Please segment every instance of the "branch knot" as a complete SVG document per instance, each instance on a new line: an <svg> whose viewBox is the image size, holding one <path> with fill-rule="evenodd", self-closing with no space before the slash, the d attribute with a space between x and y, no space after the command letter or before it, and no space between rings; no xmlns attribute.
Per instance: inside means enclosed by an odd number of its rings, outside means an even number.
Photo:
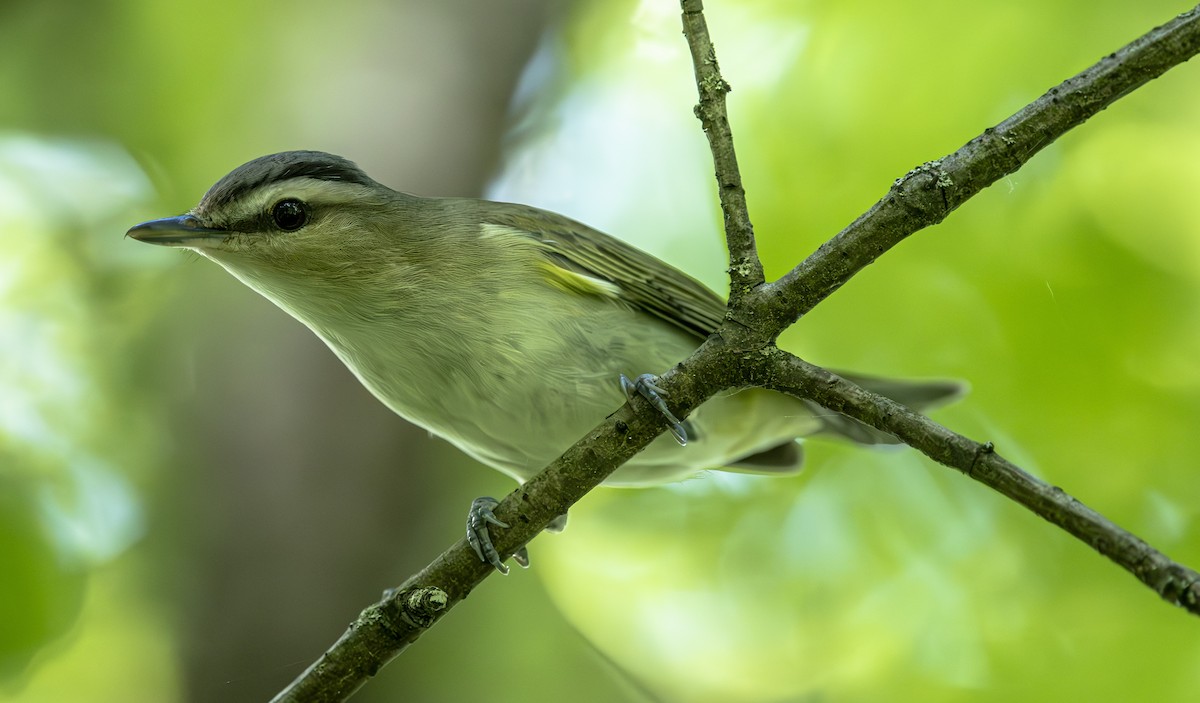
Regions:
<svg viewBox="0 0 1200 703"><path fill-rule="evenodd" d="M391 602L395 604L398 617L405 623L413 627L424 629L430 626L436 619L438 613L447 607L449 598L446 592L436 587L418 587L396 594Z"/></svg>

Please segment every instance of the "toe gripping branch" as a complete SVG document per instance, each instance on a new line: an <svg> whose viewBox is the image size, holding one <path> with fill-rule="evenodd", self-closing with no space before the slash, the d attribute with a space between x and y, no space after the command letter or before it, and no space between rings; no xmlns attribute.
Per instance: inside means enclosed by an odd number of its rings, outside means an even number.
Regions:
<svg viewBox="0 0 1200 703"><path fill-rule="evenodd" d="M688 441L688 435L685 426L670 410L663 398L668 395L662 388L658 386L659 378L652 374L643 374L637 377L636 381L631 381L623 373L620 377L621 386L628 400L632 400L635 394L642 396L646 400L666 418L670 427L672 434L680 445L686 445Z"/></svg>
<svg viewBox="0 0 1200 703"><path fill-rule="evenodd" d="M468 515L466 532L468 542L480 560L492 565L495 569L506 576L510 570L492 543L489 525L507 529L510 525L498 519L493 512L500 502L490 497L479 497L472 502ZM528 568L529 560L527 549L523 546L511 557L523 568Z"/></svg>

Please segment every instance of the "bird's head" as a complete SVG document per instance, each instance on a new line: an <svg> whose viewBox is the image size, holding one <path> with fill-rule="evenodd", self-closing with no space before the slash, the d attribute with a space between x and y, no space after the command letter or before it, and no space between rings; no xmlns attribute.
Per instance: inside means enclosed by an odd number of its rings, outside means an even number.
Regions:
<svg viewBox="0 0 1200 703"><path fill-rule="evenodd" d="M349 160L319 151L291 151L260 157L237 168L213 185L195 208L183 215L144 222L131 228L127 235L141 242L190 249L216 262L245 283L295 314L319 303L347 305L348 299L384 293L379 283L384 278L393 286L403 282L403 270L419 236L407 235L423 229L414 221L421 199L399 193L374 181Z"/></svg>

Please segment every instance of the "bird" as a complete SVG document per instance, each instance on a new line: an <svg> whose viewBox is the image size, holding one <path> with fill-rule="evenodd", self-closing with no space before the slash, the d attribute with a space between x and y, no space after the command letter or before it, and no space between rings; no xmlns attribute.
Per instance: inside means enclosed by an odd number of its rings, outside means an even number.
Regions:
<svg viewBox="0 0 1200 703"><path fill-rule="evenodd" d="M211 260L312 330L374 396L395 413L522 483L530 478L635 393L644 396L663 412L669 429L607 478L605 486L648 486L679 480L713 469L787 475L802 469L802 437L826 432L865 445L899 443L893 436L811 402L765 389L739 389L715 395L682 420L673 416L654 376L685 358L719 327L726 312L725 300L694 278L634 246L560 214L525 205L459 197L420 197L378 184L349 159L318 151L287 151L253 159L220 178L186 214L135 224L126 235L141 242L189 249ZM908 381L837 372L849 380L920 412L956 399L964 384L949 380ZM484 496L473 502L468 517L468 540L480 559L507 574L506 557L493 548L489 528L508 527L491 513L498 501ZM524 567L529 559L523 547L512 556Z"/></svg>

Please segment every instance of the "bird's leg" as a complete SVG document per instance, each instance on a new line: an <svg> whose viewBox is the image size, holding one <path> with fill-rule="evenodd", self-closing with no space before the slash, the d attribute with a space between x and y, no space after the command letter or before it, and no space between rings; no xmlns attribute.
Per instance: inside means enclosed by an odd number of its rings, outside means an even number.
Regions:
<svg viewBox="0 0 1200 703"><path fill-rule="evenodd" d="M627 399L632 400L636 392L643 397L667 419L673 435L680 445L686 445L688 440L687 432L684 426L670 410L662 398L668 394L657 385L658 377L652 374L643 374L637 377L636 381L631 381L622 373L619 380Z"/></svg>

